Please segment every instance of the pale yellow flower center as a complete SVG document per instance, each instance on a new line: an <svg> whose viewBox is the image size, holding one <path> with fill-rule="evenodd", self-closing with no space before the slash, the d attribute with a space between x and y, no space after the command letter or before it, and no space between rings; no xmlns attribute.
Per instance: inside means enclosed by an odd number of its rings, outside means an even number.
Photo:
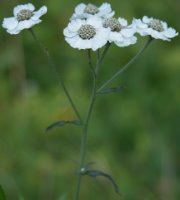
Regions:
<svg viewBox="0 0 180 200"><path fill-rule="evenodd" d="M116 18L108 18L110 19L105 19L104 24L103 22L103 27L108 28L112 29L111 30L111 31L116 32L120 32L122 28L121 24L119 22Z"/></svg>
<svg viewBox="0 0 180 200"><path fill-rule="evenodd" d="M161 21L157 19L154 19L150 21L148 25L149 27L159 32L165 31L164 30L163 26L161 22Z"/></svg>
<svg viewBox="0 0 180 200"><path fill-rule="evenodd" d="M82 25L80 29L78 30L78 34L83 40L84 38L84 40L93 38L96 34L96 32L95 28L91 25Z"/></svg>
<svg viewBox="0 0 180 200"><path fill-rule="evenodd" d="M85 8L84 11L84 13L86 13L94 15L98 13L99 11L98 7L97 7L94 5L89 3Z"/></svg>
<svg viewBox="0 0 180 200"><path fill-rule="evenodd" d="M18 21L21 21L28 20L33 16L33 12L32 11L27 9L24 9L22 10L18 13L16 17Z"/></svg>

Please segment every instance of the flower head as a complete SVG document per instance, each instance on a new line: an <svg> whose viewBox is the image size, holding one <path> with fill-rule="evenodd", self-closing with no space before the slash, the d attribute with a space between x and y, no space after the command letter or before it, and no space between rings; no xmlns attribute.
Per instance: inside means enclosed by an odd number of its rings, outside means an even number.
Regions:
<svg viewBox="0 0 180 200"><path fill-rule="evenodd" d="M91 4L90 3L86 5L87 4L82 3L77 6L76 5L75 11L76 12L72 15L71 20L78 19L86 19L92 16L97 16L103 18L109 18L113 16L114 15L114 11L112 11L111 5L108 3L104 3L99 7L95 6L97 5Z"/></svg>
<svg viewBox="0 0 180 200"><path fill-rule="evenodd" d="M133 24L139 34L142 36L150 35L152 37L156 39L160 39L170 41L170 39L178 35L179 33L176 32L176 30L170 27L168 29L168 27L167 23L157 19L151 18L147 18L149 17L145 16L141 19L135 19L133 20Z"/></svg>
<svg viewBox="0 0 180 200"><path fill-rule="evenodd" d="M3 28L7 29L7 32L11 34L16 34L20 33L23 29L28 29L35 25L36 24L40 23L41 21L39 18L47 12L47 8L46 6L42 6L38 11L34 11L35 7L30 3L22 5L20 5L16 6L13 11L14 17L4 18L2 26Z"/></svg>
<svg viewBox="0 0 180 200"><path fill-rule="evenodd" d="M64 30L64 33L65 39L73 48L82 49L91 49L94 51L95 51L103 46L107 43L108 39L109 30L104 28L102 25L102 19L97 17L92 17L85 20L80 19L72 20Z"/></svg>
<svg viewBox="0 0 180 200"><path fill-rule="evenodd" d="M114 42L117 46L122 47L128 46L136 43L137 39L134 35L136 31L133 27L134 26L128 26L127 20L126 20L122 18L117 18L119 19L112 17L114 18L109 18L104 20L103 25L104 28L106 28L110 29L109 38L109 42Z"/></svg>

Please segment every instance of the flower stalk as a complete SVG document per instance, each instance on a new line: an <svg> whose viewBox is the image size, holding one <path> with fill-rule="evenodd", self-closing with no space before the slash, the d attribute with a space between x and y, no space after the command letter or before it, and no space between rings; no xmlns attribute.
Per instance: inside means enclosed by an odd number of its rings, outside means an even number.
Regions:
<svg viewBox="0 0 180 200"><path fill-rule="evenodd" d="M108 50L111 45L112 44L108 42L104 48L103 51L101 55L99 54L99 50L97 50L97 61L95 71L96 74L98 75L100 67L100 65L106 54Z"/></svg>
<svg viewBox="0 0 180 200"><path fill-rule="evenodd" d="M93 80L93 84L91 97L87 111L86 117L84 121L84 123L82 129L81 147L80 154L80 163L77 178L77 183L74 200L79 200L80 190L81 186L82 176L83 175L81 172L83 168L84 170L86 150L87 143L87 139L89 123L90 119L93 109L96 99L97 94L103 90L105 86L106 86L112 81L116 78L128 68L144 51L149 45L152 41L154 39L150 37L146 44L144 46L128 63L123 67L119 70L108 80L98 89L97 88L97 79L99 70L101 63L109 48L111 44L109 43L107 43L104 49L100 55L100 53L97 49L97 58L96 65L94 68L92 62L91 52L88 48L88 62L90 70L92 74Z"/></svg>
<svg viewBox="0 0 180 200"><path fill-rule="evenodd" d="M83 123L82 120L81 116L80 115L78 110L77 109L75 104L72 99L64 82L61 74L59 75L58 76L58 71L55 64L54 63L53 59L52 59L50 54L47 48L47 47L44 46L42 42L38 39L35 33L32 28L28 30L30 31L30 32L33 37L37 43L43 51L47 57L49 65L51 66L54 71L55 76L56 75L58 82L59 80L59 85L62 86L62 87L67 98L70 103L72 108L73 108L74 112L79 120L80 120L81 124Z"/></svg>
<svg viewBox="0 0 180 200"><path fill-rule="evenodd" d="M98 93L102 92L100 91L102 90L110 83L123 73L123 72L129 68L134 61L135 63L135 61L145 50L150 44L153 40L152 36L151 38L150 36L148 40L142 49L131 59L128 63L121 68L109 79L97 90Z"/></svg>
<svg viewBox="0 0 180 200"><path fill-rule="evenodd" d="M87 111L87 112L83 126L82 131L81 145L80 160L80 164L79 171L77 179L77 186L75 196L75 200L78 200L79 198L80 188L82 176L81 172L80 174L82 168L84 167L85 156L86 152L87 136L89 123L90 119L93 109L94 104L96 99L97 81L96 76L97 78L97 75L92 64L92 61L91 52L92 51L88 50L88 61L91 72L92 72L93 84L90 101L89 104ZM100 62L97 61L97 65L100 65Z"/></svg>

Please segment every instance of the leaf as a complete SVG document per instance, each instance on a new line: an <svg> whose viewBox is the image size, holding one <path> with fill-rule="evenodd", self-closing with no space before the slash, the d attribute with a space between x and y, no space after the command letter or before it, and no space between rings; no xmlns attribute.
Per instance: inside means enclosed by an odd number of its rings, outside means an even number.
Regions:
<svg viewBox="0 0 180 200"><path fill-rule="evenodd" d="M82 125L80 121L81 120L76 120L69 122L73 124L76 125Z"/></svg>
<svg viewBox="0 0 180 200"><path fill-rule="evenodd" d="M115 181L112 177L111 175L110 177L110 175L98 170L86 170L86 173L83 175L87 175L94 178L94 177L101 176L105 177L106 178L110 181L114 188L116 193L120 195L121 195L121 193L119 187Z"/></svg>
<svg viewBox="0 0 180 200"><path fill-rule="evenodd" d="M53 123L46 128L46 131L48 131L56 127L63 126L67 124L81 125L81 122L79 120L67 121L61 120L63 121L58 121Z"/></svg>
<svg viewBox="0 0 180 200"><path fill-rule="evenodd" d="M116 87L110 88L106 88L99 91L97 94L108 94L121 92L125 87L123 86L118 86Z"/></svg>
<svg viewBox="0 0 180 200"><path fill-rule="evenodd" d="M6 200L5 192L4 191L1 185L0 186L0 200Z"/></svg>

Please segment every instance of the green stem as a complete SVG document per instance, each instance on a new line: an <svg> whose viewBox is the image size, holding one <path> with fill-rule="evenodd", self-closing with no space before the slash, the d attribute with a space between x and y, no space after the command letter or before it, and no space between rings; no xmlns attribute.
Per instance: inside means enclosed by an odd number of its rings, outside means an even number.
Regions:
<svg viewBox="0 0 180 200"><path fill-rule="evenodd" d="M67 98L71 105L76 115L81 122L82 124L82 120L80 115L70 95L66 87L61 75L59 76L56 75L58 74L58 72L56 66L53 61L53 59L52 59L48 50L37 37L33 30L31 29L33 28L29 29L30 32L37 43L41 48L46 55L48 60L49 64L55 72L55 74L57 77L57 80L59 81L59 85L62 86L63 89Z"/></svg>
<svg viewBox="0 0 180 200"><path fill-rule="evenodd" d="M92 73L93 79L93 85L91 97L87 111L87 112L84 124L83 125L82 136L81 147L80 160L80 164L78 176L77 181L77 186L75 196L75 200L79 200L80 188L81 184L82 174L80 173L82 168L84 167L85 156L86 152L87 136L89 123L90 119L93 109L94 104L96 99L96 87L97 89L96 82L96 74L92 65L92 62L90 50L88 50L88 60L90 69Z"/></svg>
<svg viewBox="0 0 180 200"><path fill-rule="evenodd" d="M96 67L95 71L97 75L99 71L100 65L108 50L111 45L112 44L108 42L103 50L102 54L100 55L99 56L99 52L97 53L98 55L98 57L96 65ZM100 50L96 50L98 51Z"/></svg>
<svg viewBox="0 0 180 200"><path fill-rule="evenodd" d="M116 79L119 75L127 69L128 69L129 66L137 59L150 44L152 42L153 38L150 37L146 44L144 46L131 60L125 65L121 68L108 80L97 90L97 93L101 91L103 89L111 82Z"/></svg>

